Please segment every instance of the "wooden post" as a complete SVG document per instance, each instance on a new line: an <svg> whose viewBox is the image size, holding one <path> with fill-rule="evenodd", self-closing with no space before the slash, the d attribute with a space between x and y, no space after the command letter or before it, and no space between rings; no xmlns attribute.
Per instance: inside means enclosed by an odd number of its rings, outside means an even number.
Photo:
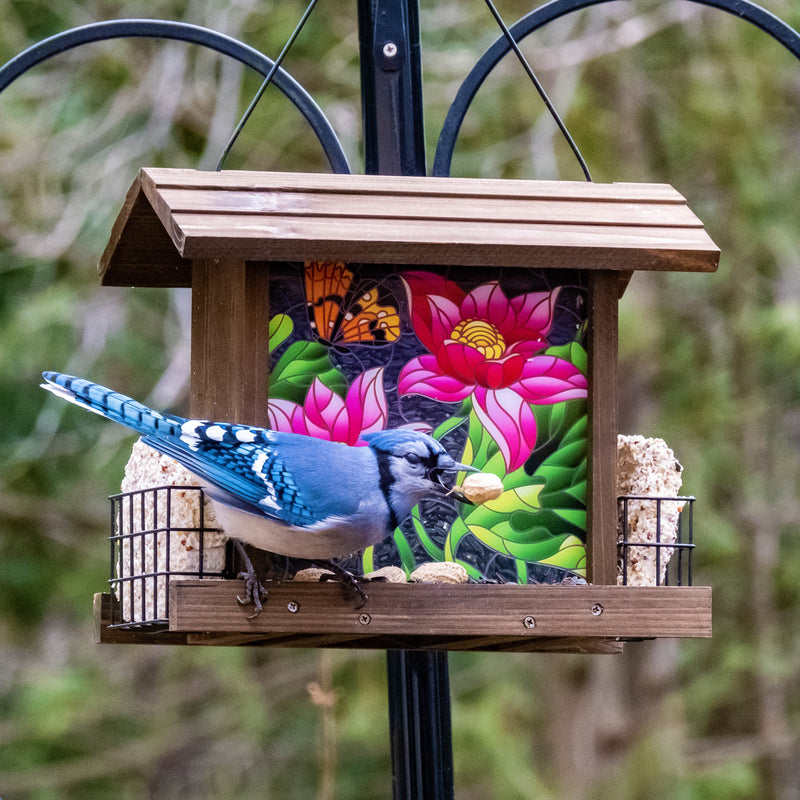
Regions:
<svg viewBox="0 0 800 800"><path fill-rule="evenodd" d="M589 316L590 328L588 340L589 364L589 396L592 400L588 405L589 430L588 459L590 466L587 499L587 519L591 521L591 530L587 532L588 579L595 585L612 585L616 583L617 508L616 503L617 486L616 473L617 403L618 318L619 276L615 273L602 271L589 273Z"/></svg>
<svg viewBox="0 0 800 800"><path fill-rule="evenodd" d="M265 426L267 422L267 410L269 367L269 269L267 263L246 261L238 258L194 259L192 270L192 367L190 413L195 417Z"/></svg>

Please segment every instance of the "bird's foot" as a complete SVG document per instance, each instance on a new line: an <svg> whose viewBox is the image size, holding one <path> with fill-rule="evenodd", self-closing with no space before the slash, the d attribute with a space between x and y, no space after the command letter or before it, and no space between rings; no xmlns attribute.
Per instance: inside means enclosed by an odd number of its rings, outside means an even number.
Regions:
<svg viewBox="0 0 800 800"><path fill-rule="evenodd" d="M236 598L240 605L253 605L255 609L253 613L248 615L248 619L253 619L257 617L263 609L262 601L266 600L268 596L268 592L258 579L256 573L242 572L237 576L245 580L245 590L244 597L237 595Z"/></svg>
<svg viewBox="0 0 800 800"><path fill-rule="evenodd" d="M331 572L320 576L320 581L336 581L341 584L345 601L350 602L360 599L354 608L359 609L364 606L369 598L361 585L374 581L379 582L386 579L379 577L372 579L365 576L354 574L335 563L328 561L314 562Z"/></svg>
<svg viewBox="0 0 800 800"><path fill-rule="evenodd" d="M263 608L262 601L266 600L268 596L268 592L259 580L254 567L242 544L238 540L234 540L240 555L244 568L237 577L245 580L245 588L244 597L237 595L236 598L240 605L253 605L255 610L253 614L248 615L248 619L252 619L258 616L261 612Z"/></svg>

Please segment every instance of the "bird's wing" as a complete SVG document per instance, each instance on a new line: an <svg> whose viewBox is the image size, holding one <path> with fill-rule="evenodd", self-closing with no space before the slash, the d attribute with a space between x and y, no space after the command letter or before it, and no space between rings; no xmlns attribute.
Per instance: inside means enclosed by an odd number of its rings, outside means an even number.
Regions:
<svg viewBox="0 0 800 800"><path fill-rule="evenodd" d="M382 496L367 495L365 489L380 490L377 461L370 448L349 446L292 433L284 433L250 426L191 419L159 413L131 398L87 380L55 372L45 372L43 388L71 402L131 428L141 434L147 444L176 460L205 482L238 498L254 512L291 525L306 527L332 519L352 517L359 509L379 509Z"/></svg>
<svg viewBox="0 0 800 800"><path fill-rule="evenodd" d="M180 435L181 426L186 420L180 416L162 414L127 396L90 381L72 376L54 372L43 372L46 381L41 387L64 400L128 427L144 435L153 434L167 435L172 434Z"/></svg>
<svg viewBox="0 0 800 800"><path fill-rule="evenodd" d="M347 463L349 469L358 472L360 463L371 456L367 448L353 448L312 438L268 432L273 442L248 443L210 440L206 438L147 436L142 440L155 449L173 458L204 481L238 498L257 512L292 525L307 526L320 522L333 515L346 516L354 513L359 505L359 493L343 488L341 474Z"/></svg>

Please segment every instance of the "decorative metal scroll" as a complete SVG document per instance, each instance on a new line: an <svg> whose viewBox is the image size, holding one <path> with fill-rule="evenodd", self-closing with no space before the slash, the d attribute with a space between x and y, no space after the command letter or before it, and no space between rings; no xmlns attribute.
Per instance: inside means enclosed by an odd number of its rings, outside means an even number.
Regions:
<svg viewBox="0 0 800 800"><path fill-rule="evenodd" d="M265 76L271 72L274 62L262 53L231 37L207 28L181 22L143 19L125 19L95 23L75 28L48 38L27 49L0 68L0 93L16 79L38 64L58 54L83 45L118 38L153 38L177 40L206 47L233 58ZM312 128L327 157L333 173L349 173L350 169L345 153L337 136L326 116L306 90L280 67L274 74L272 82L294 105Z"/></svg>
<svg viewBox="0 0 800 800"><path fill-rule="evenodd" d="M110 39L139 37L172 39L207 47L235 59L266 76L275 64L271 59L249 46L224 34L200 26L171 21L139 19L128 19L95 23L72 29L44 40L29 48L0 68L0 92L28 70L54 55L87 44ZM454 148L465 116L477 92L488 76L512 47L505 36L500 36L477 62L461 86L449 110L438 139L432 172L434 176L449 176ZM276 71L273 81L278 89L291 101L310 125L321 145L334 173L349 173L350 168L340 142L330 123L314 100L290 75L281 68ZM725 11L758 27L784 46L800 60L800 34L779 18L749 0L689 0L699 4ZM612 0L552 0L528 14L513 25L510 30L516 43L551 22L566 15Z"/></svg>
<svg viewBox="0 0 800 800"><path fill-rule="evenodd" d="M497 65L511 50L511 46L505 36L500 36L487 50L475 65L461 86L449 110L441 131L437 145L432 175L442 177L449 176L454 148L465 116L479 88ZM800 34L779 18L748 0L689 0L697 3L725 11L755 25L784 46L800 60ZM510 31L517 43L547 24L561 17L612 0L553 0L531 12L512 26Z"/></svg>

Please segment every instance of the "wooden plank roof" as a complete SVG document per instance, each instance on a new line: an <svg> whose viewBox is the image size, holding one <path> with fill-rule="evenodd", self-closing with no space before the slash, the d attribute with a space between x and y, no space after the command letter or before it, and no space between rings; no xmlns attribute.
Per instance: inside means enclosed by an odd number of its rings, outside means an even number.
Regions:
<svg viewBox="0 0 800 800"><path fill-rule="evenodd" d="M102 282L107 285L191 286L191 259L233 258L257 261L340 260L361 263L595 269L629 272L636 270L715 271L720 252L680 194L668 184L653 184L564 182L230 171L216 172L150 168L141 170L129 191L99 266Z"/></svg>

